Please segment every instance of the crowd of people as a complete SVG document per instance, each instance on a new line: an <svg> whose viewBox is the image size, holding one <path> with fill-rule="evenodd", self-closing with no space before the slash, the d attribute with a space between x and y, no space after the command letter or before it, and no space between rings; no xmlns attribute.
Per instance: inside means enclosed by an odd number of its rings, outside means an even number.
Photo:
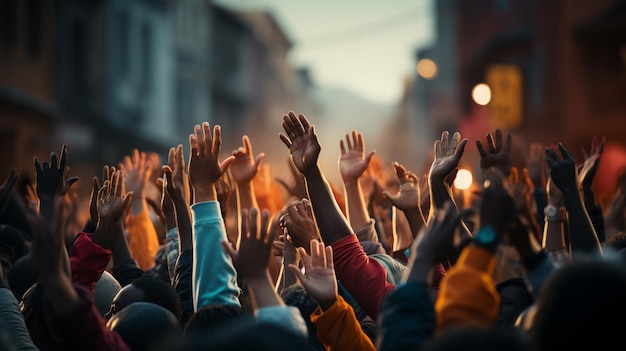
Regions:
<svg viewBox="0 0 626 351"><path fill-rule="evenodd" d="M445 130L435 142L429 170L421 175L392 160L382 160L366 148L363 134L352 129L339 141L338 164L342 184L331 184L318 163L321 147L313 124L302 114L283 114L280 138L290 156L290 182L259 179L264 153L253 154L251 139L244 134L241 147L224 156L220 125L197 124L190 133L188 151L181 144L170 149L165 163L138 148L116 165L102 165L102 175L94 176L88 208L80 209L71 186L79 179L68 174L72 146L65 145L46 160L34 157L36 180L24 187L15 186L21 176L12 170L0 188L0 343L2 350L307 350L354 351L371 350L510 350L625 349L621 334L626 324L626 250L626 174L618 174L615 194L608 205L600 206L592 186L604 149L604 139L593 137L590 150L579 162L562 143L531 147L524 168L512 164L511 133L498 130L475 142L480 155L479 190L471 204L460 204L452 186L469 139ZM89 217L81 229L72 224L81 210ZM378 168L381 162L390 162L394 172L390 178Z"/></svg>

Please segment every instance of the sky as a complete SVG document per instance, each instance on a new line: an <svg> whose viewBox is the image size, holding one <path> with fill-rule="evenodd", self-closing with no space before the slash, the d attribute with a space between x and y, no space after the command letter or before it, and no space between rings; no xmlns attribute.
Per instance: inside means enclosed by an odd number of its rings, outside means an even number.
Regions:
<svg viewBox="0 0 626 351"><path fill-rule="evenodd" d="M218 0L214 2L234 9L259 10L266 10L272 13L294 44L289 57L290 62L296 67L308 67L316 84L345 89L371 101L384 104L395 104L401 99L404 79L415 74L415 51L434 42L434 20L432 0L266 0Z"/></svg>

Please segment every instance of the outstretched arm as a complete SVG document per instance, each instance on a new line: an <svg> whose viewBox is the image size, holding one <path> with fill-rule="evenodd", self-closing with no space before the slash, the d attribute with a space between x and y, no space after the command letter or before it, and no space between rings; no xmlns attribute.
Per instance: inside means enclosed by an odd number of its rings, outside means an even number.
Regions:
<svg viewBox="0 0 626 351"><path fill-rule="evenodd" d="M570 254L574 255L580 251L601 254L602 250L600 245L594 228L584 207L583 200L578 187L578 176L575 161L573 155L559 142L558 147L561 153L561 157L552 148L546 148L546 152L547 156L546 161L551 171L551 178L563 194L564 203L568 214L569 232Z"/></svg>
<svg viewBox="0 0 626 351"><path fill-rule="evenodd" d="M355 298L364 311L373 318L376 318L382 300L386 294L396 287L387 282L385 269L377 262L366 255L334 198L332 191L323 173L316 163L321 149L314 128L303 114L297 116L293 111L283 117L282 125L285 133L278 136L289 149L294 164L305 177L308 192L317 226L324 242L332 246L335 254L334 261L337 275L341 282Z"/></svg>
<svg viewBox="0 0 626 351"><path fill-rule="evenodd" d="M350 134L345 135L346 140L340 140L341 155L338 162L345 193L346 203L347 217L354 232L357 232L370 224L370 218L360 181L360 177L367 168L372 157L376 151L371 151L365 157L365 143L362 133L353 130Z"/></svg>
<svg viewBox="0 0 626 351"><path fill-rule="evenodd" d="M215 184L226 170L234 156L231 156L220 163L219 156L221 145L221 128L215 125L212 131L209 123L205 122L201 125L194 126L194 134L190 134L190 150L189 173L194 195L195 202L191 207L193 214L193 276L194 306L196 311L204 306L221 304L240 305L238 298L239 291L236 281L236 272L229 257L223 250L220 243L227 238L223 219L217 197Z"/></svg>

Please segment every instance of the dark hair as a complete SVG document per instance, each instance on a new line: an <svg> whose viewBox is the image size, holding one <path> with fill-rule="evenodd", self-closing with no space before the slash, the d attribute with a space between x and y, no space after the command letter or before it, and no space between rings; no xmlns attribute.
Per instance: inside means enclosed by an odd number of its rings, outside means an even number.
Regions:
<svg viewBox="0 0 626 351"><path fill-rule="evenodd" d="M205 337L207 333L226 323L237 321L251 316L240 307L235 305L228 305L222 304L202 307L191 316L184 327L184 338L187 340Z"/></svg>
<svg viewBox="0 0 626 351"><path fill-rule="evenodd" d="M135 302L122 309L107 322L107 326L112 330L118 333L131 350L136 351L172 350L181 348L182 332L178 318L164 307L148 302Z"/></svg>
<svg viewBox="0 0 626 351"><path fill-rule="evenodd" d="M158 279L146 276L143 276L136 279L132 282L132 285L142 291L144 294L142 301L156 304L165 308L174 314L179 320L181 316L181 306L180 299L175 289L170 284Z"/></svg>
<svg viewBox="0 0 626 351"><path fill-rule="evenodd" d="M247 351L251 350L260 351L302 351L313 350L305 338L275 323L263 322L258 322L254 318L250 318L232 323L227 323L219 327L215 330L207 334L205 338L193 340L194 342L186 344L184 350L187 351L202 351L206 350L217 351Z"/></svg>
<svg viewBox="0 0 626 351"><path fill-rule="evenodd" d="M483 329L471 327L453 328L445 331L420 350L433 351L461 350L472 351L497 351L501 350L516 351L525 351L530 350L528 343L521 335L512 329L500 327L496 327L489 329Z"/></svg>
<svg viewBox="0 0 626 351"><path fill-rule="evenodd" d="M7 281L10 288L17 300L21 301L27 290L36 283L37 277L32 264L32 260L30 254L23 256L15 262L7 272Z"/></svg>
<svg viewBox="0 0 626 351"><path fill-rule="evenodd" d="M25 236L26 234L21 230L11 225L3 224L0 227L0 246L4 247L9 255L8 260L9 258L11 265L17 260L25 255L28 251L26 244Z"/></svg>
<svg viewBox="0 0 626 351"><path fill-rule="evenodd" d="M302 285L296 283L284 288L281 292L281 297L287 306L293 306L298 308L307 326L309 344L316 350L325 350L324 346L317 337L317 327L311 322L310 315L318 308L319 304L315 299L311 297Z"/></svg>
<svg viewBox="0 0 626 351"><path fill-rule="evenodd" d="M589 349L606 350L623 349L623 319L626 315L626 269L614 262L598 259L587 261L576 261L556 271L543 286L530 332L533 349L538 351L560 349Z"/></svg>

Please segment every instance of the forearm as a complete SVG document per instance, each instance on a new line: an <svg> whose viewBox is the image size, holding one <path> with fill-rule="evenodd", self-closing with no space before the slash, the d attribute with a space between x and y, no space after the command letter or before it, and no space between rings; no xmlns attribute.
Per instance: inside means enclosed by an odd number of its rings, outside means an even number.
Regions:
<svg viewBox="0 0 626 351"><path fill-rule="evenodd" d="M238 298L239 291L236 280L236 272L228 255L221 246L221 242L227 240L226 233L218 202L213 201L192 204L193 222L193 278L192 283L194 294L194 305L196 312L200 307L221 304L240 305Z"/></svg>
<svg viewBox="0 0 626 351"><path fill-rule="evenodd" d="M336 241L345 237L353 234L352 229L347 221L338 205L328 182L317 165L316 167L304 174L306 182L307 190L317 225L324 242L327 244L331 244Z"/></svg>
<svg viewBox="0 0 626 351"><path fill-rule="evenodd" d="M272 306L284 306L285 304L275 290L270 278L268 270L263 276L255 277L246 277L246 283L251 300L255 309Z"/></svg>
<svg viewBox="0 0 626 351"><path fill-rule="evenodd" d="M413 238L415 238L424 224L423 218L419 208L411 208L402 211L404 214L410 228Z"/></svg>
<svg viewBox="0 0 626 351"><path fill-rule="evenodd" d="M258 208L258 205L253 184L251 180L250 182L237 183L236 190L237 188L237 195L239 203L239 208L244 209Z"/></svg>
<svg viewBox="0 0 626 351"><path fill-rule="evenodd" d="M593 226L585 209L581 197L580 193L576 188L571 191L564 191L564 201L566 209L568 213L569 235L570 252L583 251L589 253L594 253L601 254L602 250Z"/></svg>
<svg viewBox="0 0 626 351"><path fill-rule="evenodd" d="M451 189L446 185L443 179L433 178L435 177L429 177L430 205L430 212L427 221L432 217L437 209L443 208L445 203L449 201L454 204L454 200L451 193Z"/></svg>
<svg viewBox="0 0 626 351"><path fill-rule="evenodd" d="M191 221L191 218L189 206L186 204L183 198L181 198L174 201L174 205L176 218L176 227L178 228L179 248L179 253L192 248L193 242L192 236L193 228Z"/></svg>
<svg viewBox="0 0 626 351"><path fill-rule="evenodd" d="M358 179L343 180L344 188L346 199L346 211L348 219L353 231L355 232L368 225L370 220L370 219L363 193L359 180Z"/></svg>
<svg viewBox="0 0 626 351"><path fill-rule="evenodd" d="M143 212L148 210L147 203L142 193L138 193L140 194L134 194L132 199L131 200L130 209L132 216L137 216Z"/></svg>

